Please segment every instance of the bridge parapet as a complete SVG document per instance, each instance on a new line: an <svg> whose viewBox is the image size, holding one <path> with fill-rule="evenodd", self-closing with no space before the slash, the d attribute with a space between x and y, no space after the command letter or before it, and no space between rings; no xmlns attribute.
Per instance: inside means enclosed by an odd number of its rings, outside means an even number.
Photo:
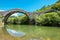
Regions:
<svg viewBox="0 0 60 40"><path fill-rule="evenodd" d="M40 15L45 13L54 12L58 13L57 10L53 9L49 9L51 10L47 10L40 12L36 13L39 17Z"/></svg>
<svg viewBox="0 0 60 40"><path fill-rule="evenodd" d="M13 9L11 10L0 13L3 14L4 18L4 24L8 23L7 22L8 17L13 14L18 12L21 13L25 14L29 19L31 21L33 18L33 13L24 11L24 10L17 9Z"/></svg>
<svg viewBox="0 0 60 40"><path fill-rule="evenodd" d="M13 9L11 10L0 12L1 15L4 16L3 20L4 18L3 22L4 20L4 24L6 24L6 22L9 16L13 14L18 12L21 13L25 14L29 19L31 24L32 24L32 20L34 20L34 15L36 14L39 16L42 14L50 12L56 12L58 11L53 9L49 10L46 10L42 12L38 12L38 14L37 12L33 13L31 12L27 12L23 10L19 9Z"/></svg>

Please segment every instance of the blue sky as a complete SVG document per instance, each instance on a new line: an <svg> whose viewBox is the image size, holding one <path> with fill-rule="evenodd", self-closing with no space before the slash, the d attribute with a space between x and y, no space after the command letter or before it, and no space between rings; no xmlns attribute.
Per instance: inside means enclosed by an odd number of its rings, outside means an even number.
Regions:
<svg viewBox="0 0 60 40"><path fill-rule="evenodd" d="M38 9L39 9L44 6L50 5L56 2L58 0L0 0L0 10L8 10L16 8L22 9L29 12L32 12Z"/></svg>

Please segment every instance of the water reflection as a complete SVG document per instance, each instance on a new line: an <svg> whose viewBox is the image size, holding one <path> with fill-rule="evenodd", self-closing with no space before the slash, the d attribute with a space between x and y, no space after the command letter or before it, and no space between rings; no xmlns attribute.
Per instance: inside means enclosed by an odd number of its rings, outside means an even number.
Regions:
<svg viewBox="0 0 60 40"><path fill-rule="evenodd" d="M25 33L20 31L19 32L11 29L6 29L9 34L15 37L21 37L25 36Z"/></svg>
<svg viewBox="0 0 60 40"><path fill-rule="evenodd" d="M36 36L40 36L41 31L42 33L41 28L36 27L38 26L28 25L7 25L5 26L8 33L15 37L21 37L26 36L24 37L28 36L32 37L31 36L35 37ZM38 31L39 31L39 32L38 33Z"/></svg>
<svg viewBox="0 0 60 40"><path fill-rule="evenodd" d="M60 40L59 36L60 37L60 28L56 28L56 27L33 26L31 25L31 26L28 26L28 25L6 25L4 28L0 29L0 40L54 40L57 39ZM9 34L6 33L8 32ZM6 32L6 31L8 31ZM25 36L23 37L23 36ZM9 35L10 34L10 35ZM54 36L55 36L55 37Z"/></svg>
<svg viewBox="0 0 60 40"><path fill-rule="evenodd" d="M5 25L6 30L11 36L16 37L22 37L26 35L26 33L25 32L21 30L21 26L17 26L15 25L16 26L12 25Z"/></svg>

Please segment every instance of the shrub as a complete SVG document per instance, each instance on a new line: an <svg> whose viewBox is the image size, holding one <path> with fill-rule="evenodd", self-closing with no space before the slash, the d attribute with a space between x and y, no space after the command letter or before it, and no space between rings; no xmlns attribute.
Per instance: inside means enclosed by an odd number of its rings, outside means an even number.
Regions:
<svg viewBox="0 0 60 40"><path fill-rule="evenodd" d="M20 16L10 17L8 18L7 23L12 24L27 24L25 23L29 24L25 21L29 21L26 15L22 15L24 16Z"/></svg>
<svg viewBox="0 0 60 40"><path fill-rule="evenodd" d="M36 23L39 25L52 26L59 26L60 24L60 18L58 14L54 12L52 12L50 13L43 14L40 16L36 16L35 19Z"/></svg>

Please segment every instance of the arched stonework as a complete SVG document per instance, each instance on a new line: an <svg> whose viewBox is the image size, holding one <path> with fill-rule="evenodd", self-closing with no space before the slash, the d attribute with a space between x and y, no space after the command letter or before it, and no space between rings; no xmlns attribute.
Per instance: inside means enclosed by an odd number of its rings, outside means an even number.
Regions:
<svg viewBox="0 0 60 40"><path fill-rule="evenodd" d="M13 14L18 12L21 13L25 14L29 19L29 17L28 12L27 12L23 10L18 9L14 9L9 11L4 15L4 24L8 23L7 22L8 17Z"/></svg>
<svg viewBox="0 0 60 40"><path fill-rule="evenodd" d="M25 10L16 9L12 9L12 10L1 12L0 11L1 16L2 14L4 18L3 19L5 25L7 22L8 17L13 14L18 12L21 13L25 14L29 19L29 23L32 24L34 24L34 15L36 14L39 16L42 14L50 12L54 12L58 13L57 10L53 9L49 10L46 10L42 12L38 12L38 14L37 12L33 13L24 11Z"/></svg>

